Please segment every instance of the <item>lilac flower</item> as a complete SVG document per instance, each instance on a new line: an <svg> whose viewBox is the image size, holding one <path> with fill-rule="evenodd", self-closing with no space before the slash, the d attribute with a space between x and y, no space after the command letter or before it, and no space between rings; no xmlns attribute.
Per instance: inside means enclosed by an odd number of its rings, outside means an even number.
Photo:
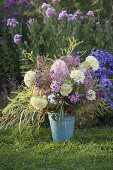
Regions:
<svg viewBox="0 0 113 170"><path fill-rule="evenodd" d="M81 94L80 94L77 92L76 91L73 95L69 96L70 101L75 104L80 101Z"/></svg>
<svg viewBox="0 0 113 170"><path fill-rule="evenodd" d="M50 75L53 81L57 81L58 82L63 83L64 81L70 73L69 72L68 68L66 64L63 60L59 59L57 60L56 61L52 66L50 70Z"/></svg>
<svg viewBox="0 0 113 170"><path fill-rule="evenodd" d="M63 12L59 13L58 20L62 20L68 17L68 15L66 11L61 11Z"/></svg>
<svg viewBox="0 0 113 170"><path fill-rule="evenodd" d="M18 34L17 33L14 37L14 42L15 44L19 44L21 40L22 35Z"/></svg>
<svg viewBox="0 0 113 170"><path fill-rule="evenodd" d="M7 20L7 26L14 27L15 27L19 24L15 18L10 18L8 19Z"/></svg>
<svg viewBox="0 0 113 170"><path fill-rule="evenodd" d="M47 9L49 6L49 4L45 3L43 3L41 7L43 9Z"/></svg>
<svg viewBox="0 0 113 170"><path fill-rule="evenodd" d="M53 81L50 86L51 90L51 91L55 92L59 92L61 87L60 83L55 81Z"/></svg>
<svg viewBox="0 0 113 170"><path fill-rule="evenodd" d="M67 18L68 21L73 21L77 18L76 15L72 14L69 14Z"/></svg>
<svg viewBox="0 0 113 170"><path fill-rule="evenodd" d="M88 11L86 15L86 16L93 17L94 17L94 12L92 11Z"/></svg>
<svg viewBox="0 0 113 170"><path fill-rule="evenodd" d="M46 16L49 18L50 17L56 15L56 12L54 8L52 7L48 7L50 8L47 8L46 12Z"/></svg>
<svg viewBox="0 0 113 170"><path fill-rule="evenodd" d="M78 67L80 64L80 60L77 56L76 58L71 56L72 55L68 55L64 57L64 59L66 62L68 66Z"/></svg>

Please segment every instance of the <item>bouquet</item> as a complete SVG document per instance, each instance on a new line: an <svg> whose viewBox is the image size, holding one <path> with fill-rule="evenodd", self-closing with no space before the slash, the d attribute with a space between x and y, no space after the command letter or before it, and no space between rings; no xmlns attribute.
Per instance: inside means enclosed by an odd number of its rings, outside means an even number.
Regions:
<svg viewBox="0 0 113 170"><path fill-rule="evenodd" d="M101 89L99 89L98 83L98 79L97 77L93 78L93 76L92 76L95 71L99 69L99 63L97 59L93 56L88 56L85 61L81 63L80 61L80 57L76 57L72 55L67 55L61 57L53 62L53 63L45 61L44 57L38 57L37 62L38 67L34 70L36 71L31 70L26 73L24 77L24 79L25 85L32 89L33 89L32 98L31 96L30 103L32 107L41 115L45 116L48 112L52 114L66 114L75 115L82 105L86 105L91 103L92 102L98 102L103 96Z"/></svg>

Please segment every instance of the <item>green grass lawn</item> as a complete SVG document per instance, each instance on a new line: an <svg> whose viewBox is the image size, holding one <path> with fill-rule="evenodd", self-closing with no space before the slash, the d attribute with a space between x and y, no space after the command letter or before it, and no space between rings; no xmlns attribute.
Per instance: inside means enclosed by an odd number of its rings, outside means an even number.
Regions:
<svg viewBox="0 0 113 170"><path fill-rule="evenodd" d="M45 129L43 128L40 132L35 139L18 140L11 136L11 131L5 131L1 130L0 133L0 170L113 170L113 128L105 128L81 129L75 130L74 134L74 138L72 141L66 142L57 142L53 143L51 139L50 130L51 129Z"/></svg>

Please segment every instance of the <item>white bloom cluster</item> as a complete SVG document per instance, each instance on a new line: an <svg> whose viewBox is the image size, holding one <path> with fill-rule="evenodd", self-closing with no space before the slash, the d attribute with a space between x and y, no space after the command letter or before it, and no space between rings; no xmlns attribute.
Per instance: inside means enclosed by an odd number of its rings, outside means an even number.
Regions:
<svg viewBox="0 0 113 170"><path fill-rule="evenodd" d="M87 61L88 65L92 67L94 71L98 70L99 68L99 61L93 56L88 56L86 59L86 63Z"/></svg>
<svg viewBox="0 0 113 170"><path fill-rule="evenodd" d="M31 98L30 103L35 109L40 110L44 109L47 105L48 101L47 103L47 97L45 96L35 96Z"/></svg>
<svg viewBox="0 0 113 170"><path fill-rule="evenodd" d="M48 99L51 104L57 104L56 100L55 99L54 100L55 96L52 92L52 94L48 96Z"/></svg>
<svg viewBox="0 0 113 170"><path fill-rule="evenodd" d="M84 73L80 70L75 70L71 71L70 77L73 79L75 80L73 81L76 81L78 83L83 83L85 78Z"/></svg>
<svg viewBox="0 0 113 170"><path fill-rule="evenodd" d="M60 91L61 95L66 96L67 96L71 93L73 89L72 90L72 85L70 84L64 83L61 88Z"/></svg>
<svg viewBox="0 0 113 170"><path fill-rule="evenodd" d="M35 72L31 70L27 72L24 77L24 81L25 85L29 87L33 85L35 81L36 76L36 72Z"/></svg>
<svg viewBox="0 0 113 170"><path fill-rule="evenodd" d="M95 91L91 90L89 90L86 95L86 98L91 101L95 100L96 98L96 96Z"/></svg>

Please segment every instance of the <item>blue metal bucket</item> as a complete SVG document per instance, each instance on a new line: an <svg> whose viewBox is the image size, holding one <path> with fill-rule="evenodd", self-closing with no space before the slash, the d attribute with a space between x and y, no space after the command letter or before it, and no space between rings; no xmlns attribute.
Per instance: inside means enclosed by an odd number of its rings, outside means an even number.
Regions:
<svg viewBox="0 0 113 170"><path fill-rule="evenodd" d="M53 141L65 141L71 139L73 135L74 127L75 120L75 116L67 115L56 114L55 117L55 121L53 118L51 113L48 113L48 117L50 122L50 126L51 128Z"/></svg>

